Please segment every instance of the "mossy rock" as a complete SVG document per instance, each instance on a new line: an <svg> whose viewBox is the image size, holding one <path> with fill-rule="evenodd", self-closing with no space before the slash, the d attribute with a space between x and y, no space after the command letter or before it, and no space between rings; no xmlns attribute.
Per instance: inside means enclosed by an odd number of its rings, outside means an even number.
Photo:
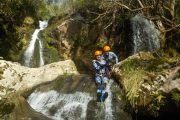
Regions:
<svg viewBox="0 0 180 120"><path fill-rule="evenodd" d="M73 93L79 91L84 92L95 93L95 87L96 87L94 83L93 82L92 78L90 78L90 76L84 74L80 75L73 75L66 74L59 76L53 81L49 83L43 84L38 87L37 88L36 90L43 92L51 90L53 90L63 93Z"/></svg>
<svg viewBox="0 0 180 120"><path fill-rule="evenodd" d="M0 102L0 116L5 116L3 115L10 114L12 112L15 107L15 104L12 100L11 102L11 98L6 97L8 98L5 97L1 99Z"/></svg>
<svg viewBox="0 0 180 120"><path fill-rule="evenodd" d="M32 25L34 23L34 19L33 18L29 16L30 17L25 17L24 22L23 20L23 24L30 25Z"/></svg>
<svg viewBox="0 0 180 120"><path fill-rule="evenodd" d="M40 113L37 112L32 109L24 98L24 97L21 96L17 93L13 93L11 94L10 94L0 100L0 119L7 120L19 120L23 119L28 120L28 119L37 120L51 120Z"/></svg>

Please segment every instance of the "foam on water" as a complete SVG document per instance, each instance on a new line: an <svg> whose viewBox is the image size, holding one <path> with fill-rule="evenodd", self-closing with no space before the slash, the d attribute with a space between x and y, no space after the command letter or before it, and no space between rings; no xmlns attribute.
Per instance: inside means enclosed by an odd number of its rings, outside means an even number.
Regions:
<svg viewBox="0 0 180 120"><path fill-rule="evenodd" d="M87 106L90 100L92 100L92 98L88 93L78 92L77 92L73 94L61 94L53 90L51 90L47 92L35 92L30 95L28 99L28 102L32 108L39 112L40 112L49 117L55 120L62 120L66 118L67 119L68 117L68 120L79 119L84 120L86 117ZM54 111L53 112L53 113L50 112Z"/></svg>

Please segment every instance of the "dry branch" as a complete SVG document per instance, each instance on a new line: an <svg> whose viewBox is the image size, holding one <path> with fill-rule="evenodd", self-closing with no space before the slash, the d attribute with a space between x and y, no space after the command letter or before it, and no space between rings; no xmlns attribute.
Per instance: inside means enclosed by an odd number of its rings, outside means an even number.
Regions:
<svg viewBox="0 0 180 120"><path fill-rule="evenodd" d="M173 24L173 22L164 16L161 16L162 19L163 17L163 19L171 24Z"/></svg>
<svg viewBox="0 0 180 120"><path fill-rule="evenodd" d="M119 6L124 8L133 12L138 11L145 9L147 9L152 8L152 4L151 6L143 7L135 9L132 9L125 5L118 2L116 2Z"/></svg>
<svg viewBox="0 0 180 120"><path fill-rule="evenodd" d="M138 0L138 2L142 9L143 7L144 9L144 6L140 0Z"/></svg>
<svg viewBox="0 0 180 120"><path fill-rule="evenodd" d="M106 29L114 23L112 22L111 22L103 29Z"/></svg>
<svg viewBox="0 0 180 120"><path fill-rule="evenodd" d="M92 23L97 20L104 17L105 15L109 13L109 11L107 11L101 14L97 14L99 15L94 19L91 21L90 22Z"/></svg>
<svg viewBox="0 0 180 120"><path fill-rule="evenodd" d="M95 12L88 10L87 9L87 13L91 13L96 15L100 15L100 13Z"/></svg>
<svg viewBox="0 0 180 120"><path fill-rule="evenodd" d="M167 32L177 28L180 27L180 24L177 25L169 29L165 30L165 32ZM179 28L178 30L180 30Z"/></svg>

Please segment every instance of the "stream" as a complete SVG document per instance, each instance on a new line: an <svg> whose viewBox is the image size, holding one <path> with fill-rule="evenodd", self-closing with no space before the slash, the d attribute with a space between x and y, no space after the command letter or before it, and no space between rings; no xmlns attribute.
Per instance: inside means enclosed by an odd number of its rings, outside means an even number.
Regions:
<svg viewBox="0 0 180 120"><path fill-rule="evenodd" d="M107 85L107 91L109 95L104 104L105 107L103 109L102 107L97 105L96 99L95 84L92 78L87 75L73 75L71 76L64 76L59 78L53 82L45 85L42 85L35 90L28 98L27 100L31 107L37 111L54 120L90 120L94 119L99 120L116 120L120 118L123 118L123 120L131 120L131 119L130 115L125 112L121 109L120 102L113 94L114 93L111 93L116 91L111 91L112 86L117 88L117 85L111 79ZM116 110L118 105L120 110Z"/></svg>

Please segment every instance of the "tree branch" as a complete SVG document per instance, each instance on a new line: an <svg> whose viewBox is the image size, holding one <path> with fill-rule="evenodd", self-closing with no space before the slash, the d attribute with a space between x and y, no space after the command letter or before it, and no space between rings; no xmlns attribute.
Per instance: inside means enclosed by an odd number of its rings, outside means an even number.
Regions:
<svg viewBox="0 0 180 120"><path fill-rule="evenodd" d="M147 9L152 8L152 6L142 7L143 8L132 9L125 5L118 2L116 2L118 5L124 8L133 12L142 10L143 9Z"/></svg>
<svg viewBox="0 0 180 120"><path fill-rule="evenodd" d="M108 11L105 12L101 14L98 14L98 17L97 17L91 21L90 22L92 23L100 18L102 18L107 14L110 12Z"/></svg>
<svg viewBox="0 0 180 120"><path fill-rule="evenodd" d="M179 27L180 27L180 24L177 25L169 29L165 30L165 32L168 32ZM179 29L178 28L178 30L179 30Z"/></svg>
<svg viewBox="0 0 180 120"><path fill-rule="evenodd" d="M138 2L142 9L143 7L144 9L144 6L140 0L138 0Z"/></svg>

